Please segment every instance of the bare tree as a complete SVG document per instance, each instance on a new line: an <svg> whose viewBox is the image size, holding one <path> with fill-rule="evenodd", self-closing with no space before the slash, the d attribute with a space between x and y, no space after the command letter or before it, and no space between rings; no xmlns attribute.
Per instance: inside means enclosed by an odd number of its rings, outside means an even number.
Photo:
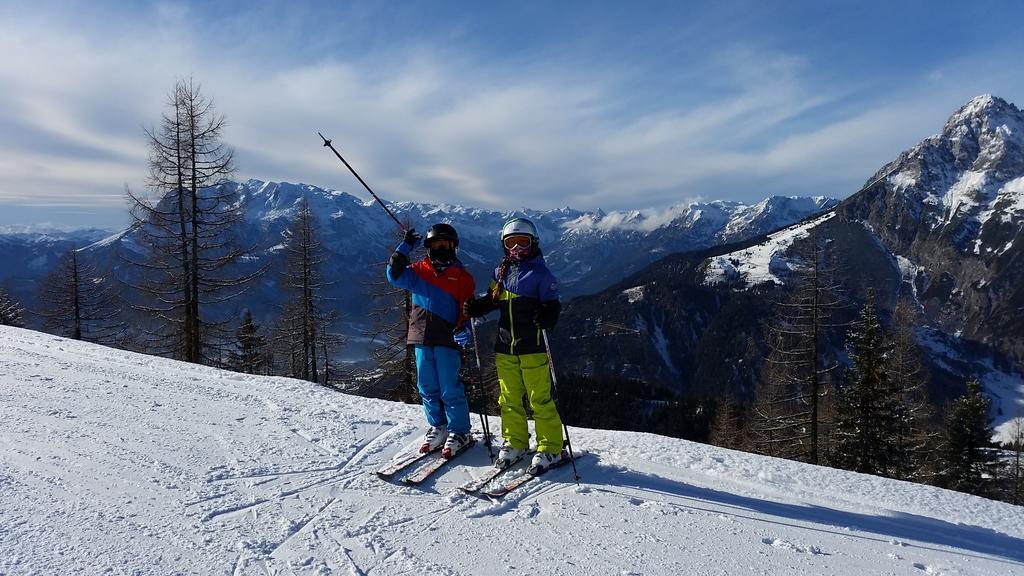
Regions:
<svg viewBox="0 0 1024 576"><path fill-rule="evenodd" d="M289 296L278 324L278 340L289 352L292 376L326 384L330 375L328 358L342 342L340 335L331 332L331 328L338 320L337 312L326 307L327 298L322 293L333 283L325 281L322 268L326 260L326 252L319 238L319 230L307 200L304 196L300 201L290 227L285 230L283 247L285 262L282 284ZM324 368L322 377L319 367L322 359Z"/></svg>
<svg viewBox="0 0 1024 576"><path fill-rule="evenodd" d="M182 80L177 83L168 100L168 112L164 113L159 128L146 130L150 151L148 184L157 195L153 202L127 191L134 221L132 229L145 248L145 254L125 258L140 269L142 278L131 285L143 295L143 301L135 304L138 310L157 319L157 326L148 332L153 340L150 350L193 362L215 363L217 359L210 343L216 338L227 336L226 323L212 322L208 308L227 301L243 292L250 281L261 274L262 269L246 274L233 273L232 267L251 250L238 247L234 240L235 227L243 220L236 188L223 184L234 170L233 151L220 141L226 124L224 116L216 113L213 104L192 80Z"/></svg>
<svg viewBox="0 0 1024 576"><path fill-rule="evenodd" d="M116 286L77 250L69 250L41 282L38 296L41 306L35 313L44 319L44 329L73 339L112 345L122 345L127 332L127 326L121 317L122 309L120 297Z"/></svg>
<svg viewBox="0 0 1024 576"><path fill-rule="evenodd" d="M928 377L921 360L921 352L914 337L914 313L910 305L901 301L897 306L893 317L892 346L886 359L886 367L893 394L899 401L897 408L897 426L893 437L894 463L889 475L898 479L929 483L935 482L932 471L940 436L934 425L935 412L927 396Z"/></svg>
<svg viewBox="0 0 1024 576"><path fill-rule="evenodd" d="M769 326L767 366L763 371L761 385L774 388L761 394L773 407L761 409L763 414L776 420L774 424L766 424L776 436L784 433L785 441L795 443L799 448L795 457L817 465L820 453L819 438L823 422L821 411L823 396L829 388L829 378L838 365L825 358L825 342L830 329L835 327L832 319L836 310L843 306L840 287L835 280L827 244L819 241L816 228L810 228L810 238L800 244L798 252L799 265L790 279L791 285L786 300L776 303L776 320ZM772 380L764 382L766 376Z"/></svg>
<svg viewBox="0 0 1024 576"><path fill-rule="evenodd" d="M731 391L728 391L716 400L714 416L712 420L710 434L710 442L714 445L732 449L740 449L743 442L742 415L742 406Z"/></svg>

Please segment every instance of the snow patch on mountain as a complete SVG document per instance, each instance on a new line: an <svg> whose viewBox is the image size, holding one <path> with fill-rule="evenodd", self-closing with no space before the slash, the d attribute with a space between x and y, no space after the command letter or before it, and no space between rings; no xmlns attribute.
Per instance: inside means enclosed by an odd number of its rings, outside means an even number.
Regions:
<svg viewBox="0 0 1024 576"><path fill-rule="evenodd" d="M630 304L634 304L644 299L645 291L645 286L638 286L631 288L627 289L622 292L623 295L626 296L627 300Z"/></svg>
<svg viewBox="0 0 1024 576"><path fill-rule="evenodd" d="M706 262L704 281L705 285L725 284L730 285L739 284L738 289L747 289L763 283L771 282L781 285L785 283L778 273L790 270L792 265L785 259L785 254L794 241L807 237L811 229L835 216L835 212L829 212L801 224L790 227L771 234L765 242L710 259Z"/></svg>

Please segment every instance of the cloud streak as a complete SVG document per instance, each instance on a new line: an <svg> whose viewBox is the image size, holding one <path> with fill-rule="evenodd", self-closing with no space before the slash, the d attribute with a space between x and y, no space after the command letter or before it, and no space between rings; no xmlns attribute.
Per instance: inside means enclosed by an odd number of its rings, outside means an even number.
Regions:
<svg viewBox="0 0 1024 576"><path fill-rule="evenodd" d="M229 118L226 140L237 149L238 177L309 183L363 193L334 157L320 148L316 131L324 131L380 195L396 200L459 203L501 209L557 207L622 209L673 206L696 196L753 202L772 194L847 195L902 149L939 130L947 114L978 92L996 92L1012 100L1024 92L1022 81L998 72L1001 54L978 54L991 64L991 74L981 75L969 55L880 90L868 79L824 83L813 55L734 39L706 46L702 59L688 60L685 75L664 61L666 95L655 99L634 90L635 74L620 64L594 65L595 59L532 46L529 57L488 62L482 55L464 54L447 45L445 35L382 47L379 43L361 53L331 51L318 34L316 56L289 54L310 32L297 15L270 27L277 13L250 12L222 21L197 9L168 3L81 24L44 15L0 19L0 104L0 204L113 204L125 185L142 189L147 171L143 127L157 123L174 80L192 75ZM373 16L360 13L358 22L366 27ZM208 20L197 30L191 22L196 16ZM449 35L466 34L463 21ZM704 85L676 86L680 79ZM996 76L998 87L984 85Z"/></svg>

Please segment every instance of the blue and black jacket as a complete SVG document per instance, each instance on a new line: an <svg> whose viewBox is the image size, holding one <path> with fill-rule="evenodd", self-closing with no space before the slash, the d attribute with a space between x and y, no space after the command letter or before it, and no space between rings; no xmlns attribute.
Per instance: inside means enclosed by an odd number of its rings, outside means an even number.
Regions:
<svg viewBox="0 0 1024 576"><path fill-rule="evenodd" d="M488 298L490 310L499 309L498 333L495 344L495 352L513 355L544 353L545 348L538 319L545 318L544 322L551 326L556 322L561 306L559 300L557 280L547 266L542 254L538 249L534 257L519 263L510 262L502 269L501 265L494 270L489 293L493 294L496 286L501 285L496 298Z"/></svg>
<svg viewBox="0 0 1024 576"><path fill-rule="evenodd" d="M475 281L458 260L439 273L428 258L410 264L409 253L413 248L402 241L391 256L386 272L387 278L392 285L410 291L412 295L412 308L409 319L407 342L411 345L458 347L452 335L466 318L462 311L464 302L474 296Z"/></svg>

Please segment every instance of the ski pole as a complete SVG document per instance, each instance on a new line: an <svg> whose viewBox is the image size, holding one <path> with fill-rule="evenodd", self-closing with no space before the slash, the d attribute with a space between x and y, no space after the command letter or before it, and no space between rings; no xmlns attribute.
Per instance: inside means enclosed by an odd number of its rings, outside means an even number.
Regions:
<svg viewBox="0 0 1024 576"><path fill-rule="evenodd" d="M319 131L318 134L324 141L323 146L331 149L338 158L367 190L376 201L398 225L404 231L406 228L384 203L372 190L345 159L342 156L332 144L330 139L326 139Z"/></svg>
<svg viewBox="0 0 1024 576"><path fill-rule="evenodd" d="M546 329L541 329L552 381L552 402L556 395L557 380L547 333ZM568 428L563 419L563 429L565 436L565 443L568 449L576 483L579 485L580 477L576 468L575 459L570 440Z"/></svg>
<svg viewBox="0 0 1024 576"><path fill-rule="evenodd" d="M477 374L477 380L480 386L478 391L482 393L483 389L483 385L482 370L479 352L477 336L475 325L475 319L470 319ZM490 432L489 421L486 417L482 409L479 413L481 424L485 439L485 446L487 447L489 456L492 461L494 460L492 445L492 437Z"/></svg>

